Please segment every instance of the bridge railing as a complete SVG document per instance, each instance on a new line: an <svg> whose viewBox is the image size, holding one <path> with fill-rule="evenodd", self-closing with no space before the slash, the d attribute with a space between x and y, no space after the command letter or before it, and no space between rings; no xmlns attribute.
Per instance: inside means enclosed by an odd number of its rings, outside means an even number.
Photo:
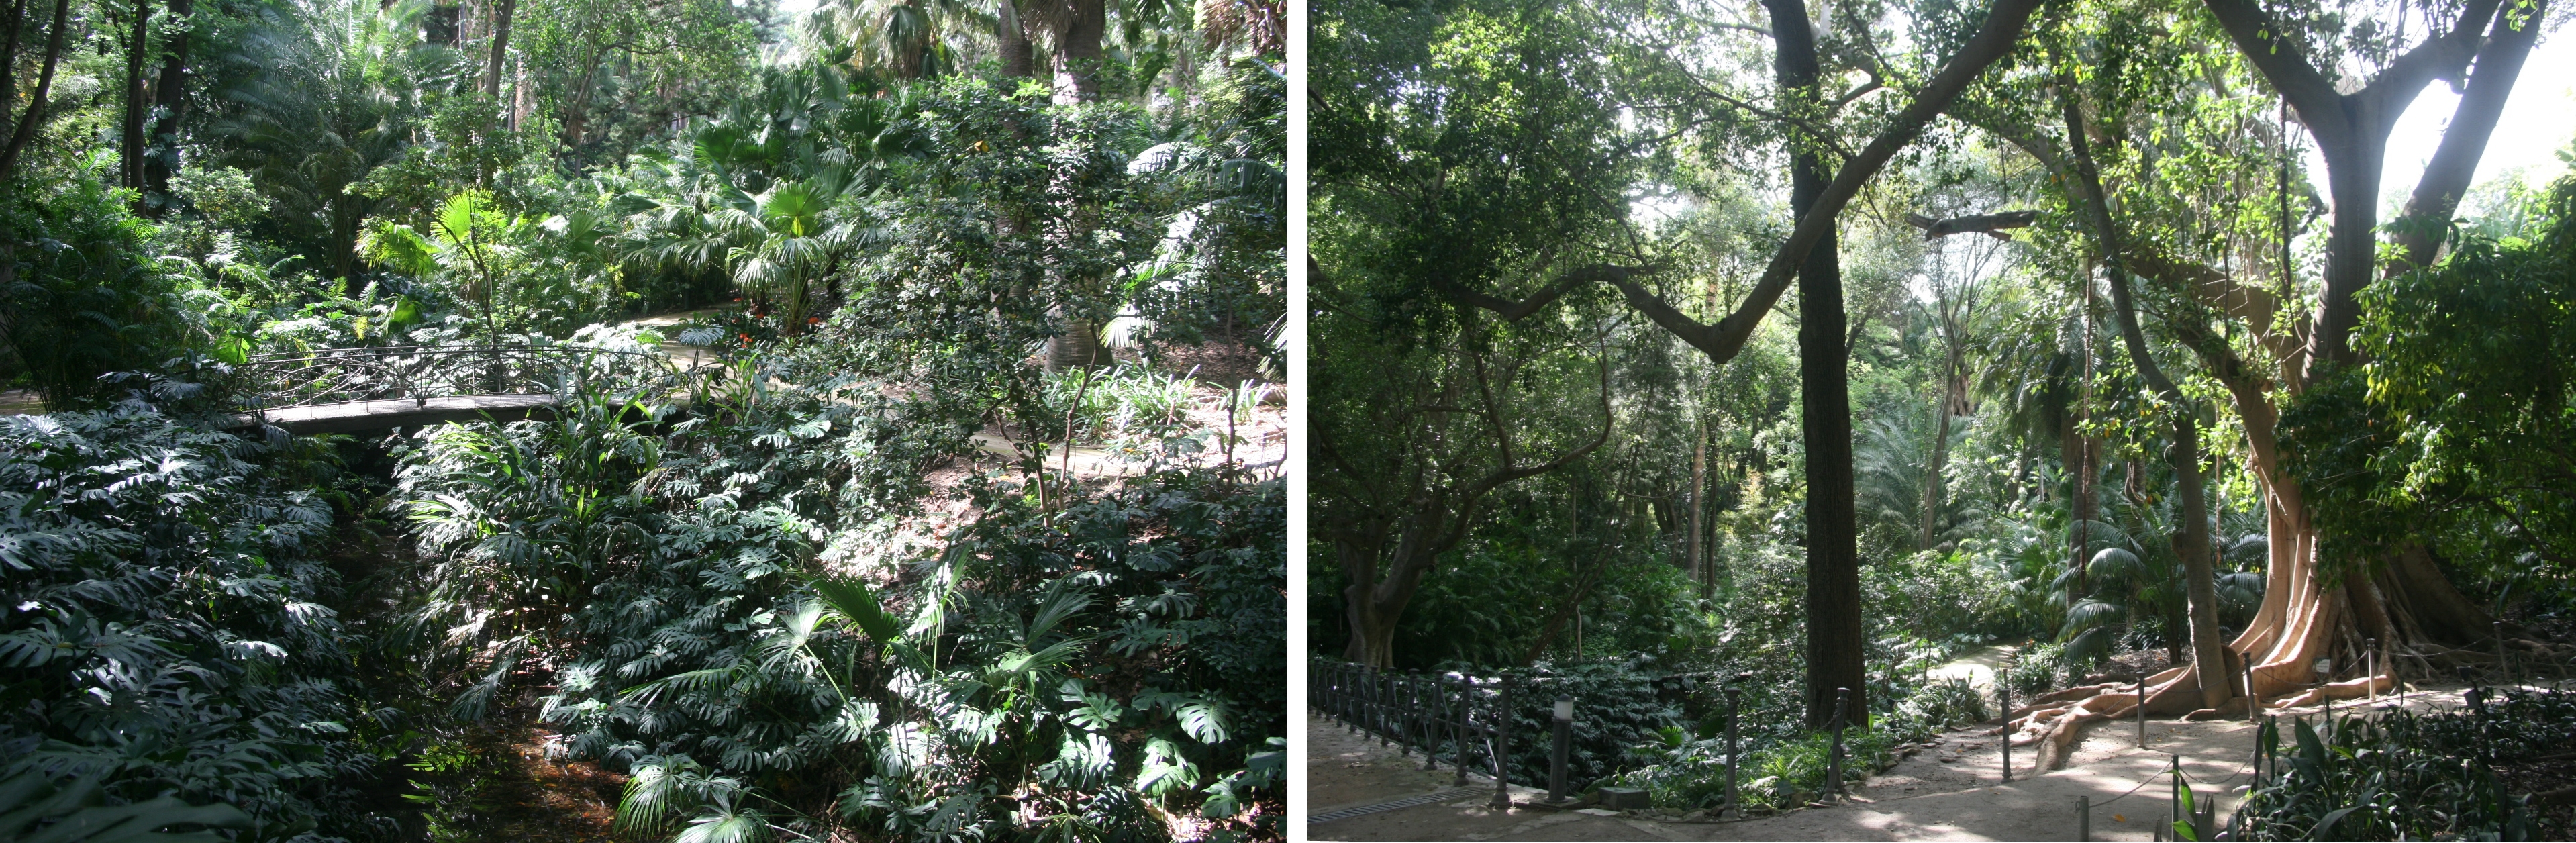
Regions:
<svg viewBox="0 0 2576 843"><path fill-rule="evenodd" d="M1510 705L1516 678L1507 671L1499 677L1480 678L1454 671L1427 675L1417 670L1401 672L1317 657L1309 659L1309 706L1343 723L1348 731L1377 735L1382 745L1393 745L1407 758L1417 749L1422 753L1422 770L1437 770L1440 755L1447 755L1455 766L1453 786L1465 787L1469 763L1479 764L1497 780L1497 803L1508 806L1508 764L1503 762L1511 753Z"/></svg>
<svg viewBox="0 0 2576 843"><path fill-rule="evenodd" d="M409 399L422 404L433 398L473 395L557 394L596 382L652 382L680 375L680 366L661 353L569 345L456 345L338 348L256 355L235 369L246 381L249 410L274 410L346 402Z"/></svg>

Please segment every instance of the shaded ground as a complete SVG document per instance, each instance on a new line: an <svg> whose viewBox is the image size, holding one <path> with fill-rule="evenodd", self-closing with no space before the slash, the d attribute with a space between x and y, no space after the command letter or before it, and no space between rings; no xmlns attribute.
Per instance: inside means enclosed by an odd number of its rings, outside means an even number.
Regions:
<svg viewBox="0 0 2576 843"><path fill-rule="evenodd" d="M523 722L473 728L462 741L475 756L467 779L441 791L442 801L430 811L441 825L474 839L534 843L605 843L630 839L612 832L614 812L627 778L586 763L563 763L546 759L545 745L549 735Z"/></svg>
<svg viewBox="0 0 2576 843"><path fill-rule="evenodd" d="M42 414L46 412L44 405L40 397L32 390L19 389L0 391L0 415L33 414Z"/></svg>
<svg viewBox="0 0 2576 843"><path fill-rule="evenodd" d="M2168 768L2176 762L2204 797L2219 791L2220 817L2236 806L2238 786L2248 784L2256 730L2241 720L2198 722L2149 720L2147 748L2138 749L2134 720L2089 725L2065 769L2038 775L2030 767L2036 756L2025 748L2013 749L2014 781L2004 782L1997 738L1978 729L1948 732L1892 768L1852 787L1854 798L1846 804L1736 821L1686 821L1672 812L1560 813L1523 808L1501 813L1491 809L1492 779L1471 773L1469 786L1454 799L1308 826L1315 840L1748 840L1781 839L1908 840L2072 840L2077 832L2077 797L2090 797L2092 839L2147 840L2170 808ZM1443 790L1452 778L1418 771L1419 759L1397 759L1394 749L1346 732L1338 721L1309 717L1309 788L1313 815ZM2426 711L2456 707L2458 690L2443 687L2380 703ZM1545 794L1515 787L1517 801L1541 800ZM2322 708L2278 712L2282 717L2318 716ZM2335 708L2339 715L2361 707L2346 703Z"/></svg>

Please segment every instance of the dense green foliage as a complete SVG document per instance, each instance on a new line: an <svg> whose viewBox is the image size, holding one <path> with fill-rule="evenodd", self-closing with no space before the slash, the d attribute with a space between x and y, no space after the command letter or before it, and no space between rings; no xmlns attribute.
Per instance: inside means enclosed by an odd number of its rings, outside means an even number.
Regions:
<svg viewBox="0 0 2576 843"><path fill-rule="evenodd" d="M2565 554L2576 542L2567 462L2570 192L2516 173L2474 189L2420 269L2375 268L2358 292L2357 366L2315 360L2333 298L2330 213L2356 203L2306 160L2320 137L2204 2L2055 3L1839 214L1838 248L1867 692L1864 756L1994 710L1963 686L1923 685L1921 669L1986 645L2016 647L2004 680L2016 697L2194 662L2256 622L2289 528L2318 527L2316 566L2327 583L2375 575L2377 559L2420 543L2469 605L2546 637L2566 619ZM1822 750L1792 690L1810 679L1810 629L1834 626L1806 588L1834 554L1810 554L1810 462L1835 450L1806 442L1807 291L1739 311L1791 226L1789 156L1814 150L1828 171L1855 161L1996 4L1808 2L1719 7L1655 2L1361 2L1316 6L1312 254L1315 510L1306 623L1316 654L1404 669L1751 674L1744 723L1766 806L1796 805L1822 781ZM1717 789L1706 694L1651 704L1605 703L1602 728L1580 734L1579 778L1640 784L1666 809L1704 807ZM2257 4L2321 66L2380 73L2456 5L2405 33L2418 12ZM1792 48L1773 14L1811 17L1822 88L1809 102L1774 74ZM2454 646L2489 634L2418 614L2392 626ZM2329 647L2344 680L2369 628Z"/></svg>
<svg viewBox="0 0 2576 843"><path fill-rule="evenodd" d="M33 391L51 415L0 418L0 701L0 804L42 808L7 821L172 817L179 839L444 841L604 834L571 808L624 781L616 833L639 839L1277 839L1283 836L1285 490L1251 455L1274 457L1286 292L1284 19L1275 3L1021 5L1014 7L835 3L792 17L768 2L159 0L13 6L0 133L0 389ZM230 414L284 403L277 355L474 344L594 349L543 418L307 437L234 424ZM1104 336L1092 365L1037 365L1032 353L1080 335ZM427 389L514 389L496 368ZM1094 467L1058 461L1075 445L1107 451Z"/></svg>
<svg viewBox="0 0 2576 843"><path fill-rule="evenodd" d="M127 407L100 413L0 418L0 562L8 604L0 655L8 668L7 775L93 776L118 799L140 801L168 793L193 803L224 801L248 812L260 834L364 834L379 817L321 807L346 800L378 765L386 731L403 727L399 712L370 706L361 689L350 687L352 651L367 646L343 629L336 610L342 582L322 553L333 532L332 459L303 441L277 447L188 427L147 408Z"/></svg>
<svg viewBox="0 0 2576 843"><path fill-rule="evenodd" d="M2328 722L2267 722L2259 735L2263 770L2237 817L2252 840L2557 839L2566 833L2564 814L2534 803L2528 786L2547 780L2549 765L2576 733L2576 707L2563 692L2509 689L2485 702L2484 711L2454 710L2430 715L2401 711L2377 718L2337 717Z"/></svg>
<svg viewBox="0 0 2576 843"><path fill-rule="evenodd" d="M2576 338L2576 179L2565 179L2538 197L2519 215L2523 227L2497 236L2465 231L2448 260L2436 267L2399 276L2370 290L2359 344L2373 355L2367 366L2342 373L2285 416L2294 466L2331 505L2324 507L2346 546L2364 548L2412 539L2427 540L2445 556L2557 603L2570 595L2561 583L2576 561L2576 458L2566 444L2576 438L2576 377L2564 352Z"/></svg>

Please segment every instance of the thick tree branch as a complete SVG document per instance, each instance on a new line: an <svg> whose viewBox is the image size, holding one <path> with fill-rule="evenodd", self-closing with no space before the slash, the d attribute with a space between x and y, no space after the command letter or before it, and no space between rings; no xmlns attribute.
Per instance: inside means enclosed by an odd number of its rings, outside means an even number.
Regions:
<svg viewBox="0 0 2576 843"><path fill-rule="evenodd" d="M10 176L16 162L25 147L33 137L35 129L43 120L58 62L62 54L67 30L69 0L57 0L39 78L25 111L18 121L4 149L0 149L0 182L5 182ZM15 32L11 37L14 45Z"/></svg>
<svg viewBox="0 0 2576 843"><path fill-rule="evenodd" d="M2009 240L2010 236L2002 233L2002 229L2026 227L2035 223L2039 215L2038 211L2011 211L1992 214L1975 215L1939 220L1919 214L1909 214L1906 219L1909 224L1924 230L1924 238L1928 240L1959 233L1984 233L2001 240Z"/></svg>
<svg viewBox="0 0 2576 843"><path fill-rule="evenodd" d="M2528 15L2498 14L2487 45L2477 53L2474 70L2434 156L2428 163L2406 209L2407 224L2396 226L2400 257L2388 269L2393 273L2429 265L2442 241L2441 235L2470 182L2527 56L2535 44L2548 7L2548 0L2536 0Z"/></svg>
<svg viewBox="0 0 2576 843"><path fill-rule="evenodd" d="M1491 311L1506 321L1516 321L1535 313L1577 286L1589 283L1607 282L1614 284L1627 284L1631 276L1654 272L1653 267L1628 267L1600 264L1580 267L1566 272L1555 281L1528 297L1520 300L1510 300L1489 294L1453 286L1449 293L1461 303Z"/></svg>
<svg viewBox="0 0 2576 843"><path fill-rule="evenodd" d="M1841 211L1864 185L1990 66L2008 54L2039 4L2038 0L1997 0L1978 32L1951 58L1916 97L1867 147L1847 161L1773 257L1747 297L1733 313L1712 325L1701 325L1633 283L1616 281L1629 303L1718 363L1729 361L1741 351L1764 316L1777 304L1808 254L1834 226Z"/></svg>

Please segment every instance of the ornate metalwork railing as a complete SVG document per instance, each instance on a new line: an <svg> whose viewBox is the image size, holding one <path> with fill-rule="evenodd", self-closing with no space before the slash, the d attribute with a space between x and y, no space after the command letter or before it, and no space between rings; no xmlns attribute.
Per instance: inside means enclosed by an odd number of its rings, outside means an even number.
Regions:
<svg viewBox="0 0 2576 843"><path fill-rule="evenodd" d="M576 391L593 382L649 382L679 374L680 366L660 352L610 349L573 345L461 345L340 348L255 355L235 370L246 379L249 410L264 411L350 402L406 399L425 404L429 399L473 395L552 394Z"/></svg>

